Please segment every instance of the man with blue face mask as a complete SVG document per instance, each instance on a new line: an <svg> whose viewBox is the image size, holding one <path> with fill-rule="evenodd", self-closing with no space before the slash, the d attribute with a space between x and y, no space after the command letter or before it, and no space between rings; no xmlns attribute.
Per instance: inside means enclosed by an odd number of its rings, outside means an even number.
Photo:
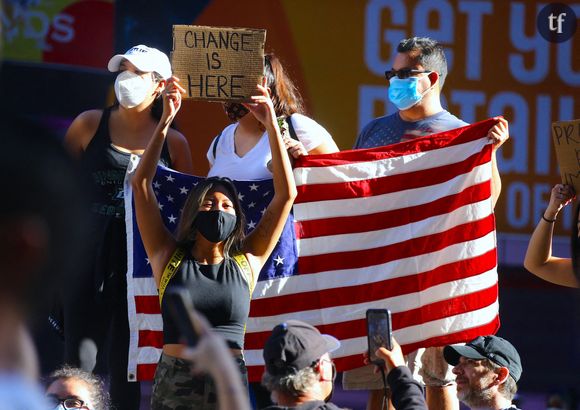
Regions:
<svg viewBox="0 0 580 410"><path fill-rule="evenodd" d="M399 110L393 114L377 118L367 124L359 135L353 148L371 148L393 144L469 125L442 107L440 97L442 88L447 75L447 61L442 46L432 39L419 36L401 40L398 46L392 69L386 71L385 75L388 82L388 98ZM459 404L455 395L454 377L449 366L445 363L440 348L420 349L417 354L410 354L409 365L417 379L421 379L426 386L429 409L459 409ZM343 386L347 389L367 389L372 391L367 408L372 409L383 401L383 383L380 375L374 375L369 366L344 373ZM501 181L496 160L496 151L509 137L507 121L499 116L497 122L488 132L488 137L493 141L491 191L494 207L501 190Z"/></svg>

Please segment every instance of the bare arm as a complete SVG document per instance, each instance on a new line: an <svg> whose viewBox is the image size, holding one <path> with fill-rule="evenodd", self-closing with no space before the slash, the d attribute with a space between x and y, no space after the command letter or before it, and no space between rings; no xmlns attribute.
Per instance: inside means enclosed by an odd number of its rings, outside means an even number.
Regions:
<svg viewBox="0 0 580 410"><path fill-rule="evenodd" d="M500 195L502 186L501 179L497 165L496 152L503 144L503 143L509 139L509 129L508 122L502 117L497 117L497 123L488 131L488 137L493 141L492 156L491 160L492 164L492 170L491 189L493 206L494 208Z"/></svg>
<svg viewBox="0 0 580 410"><path fill-rule="evenodd" d="M102 110L90 110L82 113L75 118L69 127L64 138L64 143L68 151L76 158L80 158L96 132L103 112Z"/></svg>
<svg viewBox="0 0 580 410"><path fill-rule="evenodd" d="M570 203L574 195L571 186L558 184L553 187L550 200L548 207L544 213L544 217L540 220L533 233L530 240L524 261L524 265L526 269L535 275L547 281L560 285L571 287L580 287L574 275L571 258L560 258L552 256L552 243L554 222L548 222L544 218L552 221L556 220L558 214L563 207Z"/></svg>
<svg viewBox="0 0 580 410"><path fill-rule="evenodd" d="M275 194L256 228L246 239L244 243L244 253L251 255L252 269L256 272L263 266L279 239L297 193L290 162L277 122L273 105L266 88L262 86L258 86L261 95L252 97L252 103L247 105L254 115L265 127L268 135L272 157L272 168Z"/></svg>
<svg viewBox="0 0 580 410"><path fill-rule="evenodd" d="M147 147L132 178L132 184L137 221L142 240L157 284L158 285L165 266L176 246L176 241L163 223L158 204L152 185L152 181L155 175L164 142L170 125L181 105L180 85L170 80L164 93L164 107L163 114L155 131L149 142Z"/></svg>

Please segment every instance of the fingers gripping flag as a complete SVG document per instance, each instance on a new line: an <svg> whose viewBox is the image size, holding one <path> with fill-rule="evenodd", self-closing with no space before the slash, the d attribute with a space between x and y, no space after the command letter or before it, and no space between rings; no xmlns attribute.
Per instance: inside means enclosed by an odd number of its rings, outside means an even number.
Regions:
<svg viewBox="0 0 580 410"><path fill-rule="evenodd" d="M491 195L491 146L486 136L494 121L488 120L466 127L386 147L303 157L296 162L294 173L299 193L294 206L294 222L287 223L284 235L261 274L253 296L245 341L245 356L251 380L260 380L263 363L261 350L272 328L279 323L292 318L306 321L341 340L342 347L333 354L339 371L362 366L362 355L367 348L365 314L368 308L389 308L393 313L394 335L407 353L418 348L468 341L482 334L494 334L499 327L495 225ZM162 345L161 324L156 290L144 254L137 255L134 249L142 246L136 234L136 245L130 245L128 281L147 283L129 289L130 316L135 314L137 325L131 325L131 340L138 377L151 378ZM160 168L154 183L167 225L176 224L179 214L176 199L186 196L189 185L176 183L179 174ZM250 181L246 192L239 187L245 211L265 209L244 193L257 191ZM271 196L271 181L255 181L267 202ZM246 212L249 230L259 221ZM166 185L177 185L177 193L165 194ZM127 222L129 238L136 230L136 224ZM135 271L137 257L146 262ZM135 310L131 312L132 290ZM128 192L125 203L132 201Z"/></svg>

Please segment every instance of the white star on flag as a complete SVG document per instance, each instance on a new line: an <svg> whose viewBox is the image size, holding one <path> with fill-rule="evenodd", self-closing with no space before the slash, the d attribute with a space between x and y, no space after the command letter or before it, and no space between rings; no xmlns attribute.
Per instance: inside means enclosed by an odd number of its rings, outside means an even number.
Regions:
<svg viewBox="0 0 580 410"><path fill-rule="evenodd" d="M160 210L163 210L164 205L160 203L158 205Z"/></svg>
<svg viewBox="0 0 580 410"><path fill-rule="evenodd" d="M240 201L243 201L244 197L244 195L240 193L238 193L238 197Z"/></svg>
<svg viewBox="0 0 580 410"><path fill-rule="evenodd" d="M248 223L247 224L248 229L254 229L256 225L256 223L252 221L251 221Z"/></svg>
<svg viewBox="0 0 580 410"><path fill-rule="evenodd" d="M171 175L167 175L166 178L168 182L174 182L175 178Z"/></svg>
<svg viewBox="0 0 580 410"><path fill-rule="evenodd" d="M257 191L259 186L254 183L248 186L251 191Z"/></svg>
<svg viewBox="0 0 580 410"><path fill-rule="evenodd" d="M167 199L169 202L173 202L174 200L174 199L170 194L169 196L168 194Z"/></svg>
<svg viewBox="0 0 580 410"><path fill-rule="evenodd" d="M276 262L276 266L281 265L283 265L284 258L283 258L279 255L273 260Z"/></svg>
<svg viewBox="0 0 580 410"><path fill-rule="evenodd" d="M187 194L189 190L185 187L181 187L180 190L180 194Z"/></svg>
<svg viewBox="0 0 580 410"><path fill-rule="evenodd" d="M250 202L252 203L248 204L248 208L252 208L256 205L255 202Z"/></svg>
<svg viewBox="0 0 580 410"><path fill-rule="evenodd" d="M153 183L153 186L157 189L161 188L161 184L156 181Z"/></svg>
<svg viewBox="0 0 580 410"><path fill-rule="evenodd" d="M176 219L177 219L172 213L168 218L169 222L172 223L176 223Z"/></svg>

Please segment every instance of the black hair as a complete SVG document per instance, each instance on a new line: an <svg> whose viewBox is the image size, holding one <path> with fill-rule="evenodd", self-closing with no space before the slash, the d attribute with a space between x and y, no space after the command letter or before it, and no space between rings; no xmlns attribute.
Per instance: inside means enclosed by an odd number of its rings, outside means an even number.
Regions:
<svg viewBox="0 0 580 410"><path fill-rule="evenodd" d="M417 56L413 56L417 64L420 64L425 70L434 71L439 74L439 78L440 90L443 86L447 75L447 63L443 47L435 40L427 37L411 37L413 38L404 39L398 44L397 51L400 53L406 53L417 52Z"/></svg>
<svg viewBox="0 0 580 410"><path fill-rule="evenodd" d="M51 373L46 382L46 386L47 390L55 381L63 379L75 379L84 382L87 386L89 391L92 410L106 410L110 408L110 399L103 382L101 378L93 374L82 369L65 365ZM80 399L84 401L81 396Z"/></svg>

